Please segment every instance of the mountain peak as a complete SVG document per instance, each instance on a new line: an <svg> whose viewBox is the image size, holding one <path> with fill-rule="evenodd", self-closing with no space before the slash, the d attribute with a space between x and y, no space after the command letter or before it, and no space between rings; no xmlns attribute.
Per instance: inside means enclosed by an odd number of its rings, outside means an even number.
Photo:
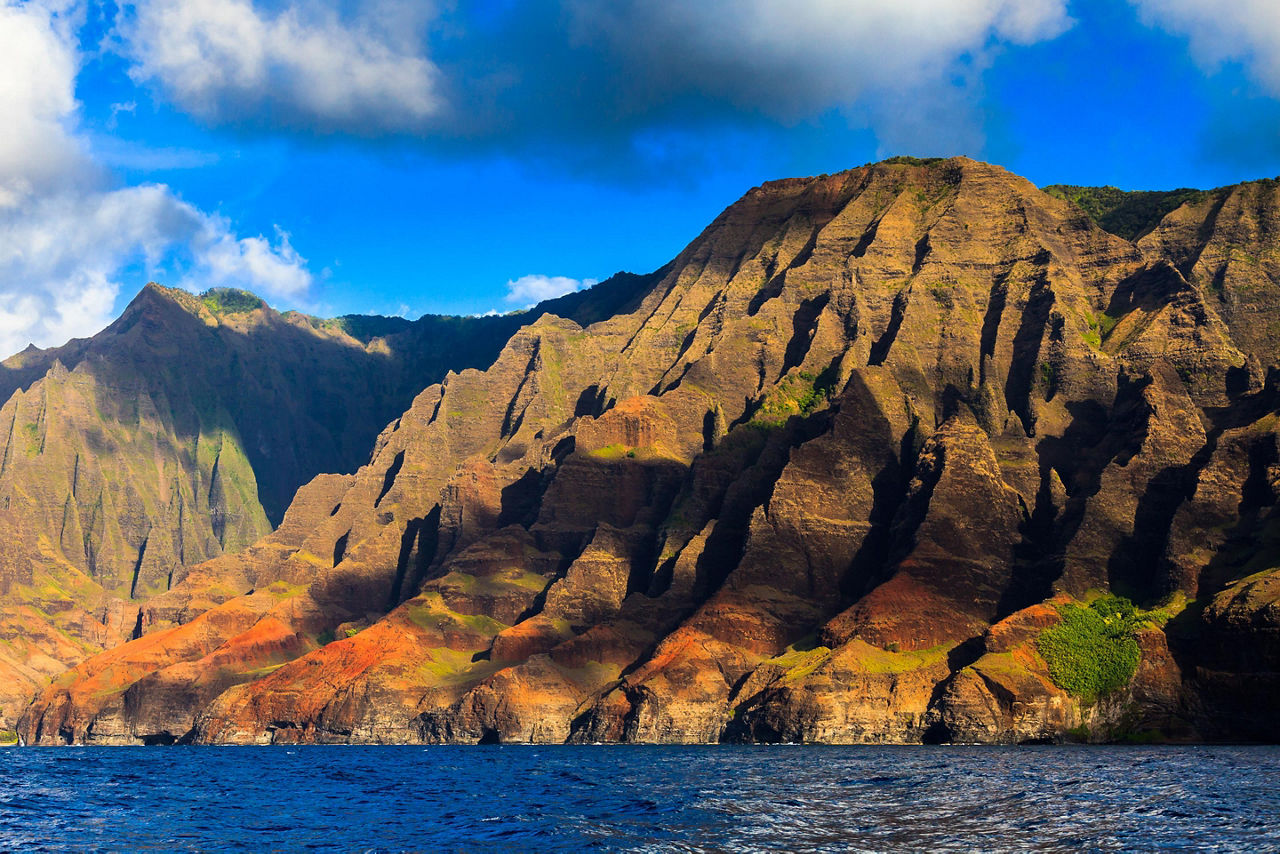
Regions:
<svg viewBox="0 0 1280 854"><path fill-rule="evenodd" d="M246 313L269 306L265 300L246 290L230 287L217 287L208 289L197 295L183 288L169 287L151 280L143 287L129 304L122 316L126 316L135 311L156 307L176 305L192 314L199 315L203 309L217 316Z"/></svg>
<svg viewBox="0 0 1280 854"><path fill-rule="evenodd" d="M190 314L198 314L194 297L187 292L180 289L167 287L154 282L148 282L135 296L116 320L104 331L116 334L123 334L131 329L143 318L151 318L157 322L162 322L171 315L173 308L178 308Z"/></svg>

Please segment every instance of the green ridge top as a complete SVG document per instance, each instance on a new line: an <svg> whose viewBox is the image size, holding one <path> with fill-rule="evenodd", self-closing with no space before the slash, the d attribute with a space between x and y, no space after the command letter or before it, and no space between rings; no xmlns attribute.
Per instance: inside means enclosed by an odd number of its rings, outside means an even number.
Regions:
<svg viewBox="0 0 1280 854"><path fill-rule="evenodd" d="M1194 204L1203 200L1211 191L1183 188L1165 191L1124 191L1112 186L1092 187L1065 185L1049 185L1043 190L1050 195L1073 203L1103 229L1131 241L1135 241L1155 228L1164 216L1186 203Z"/></svg>

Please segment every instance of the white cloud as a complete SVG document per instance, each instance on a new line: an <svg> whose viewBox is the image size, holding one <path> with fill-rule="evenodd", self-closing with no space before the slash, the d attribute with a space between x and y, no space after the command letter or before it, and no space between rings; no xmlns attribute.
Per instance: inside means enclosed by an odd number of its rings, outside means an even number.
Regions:
<svg viewBox="0 0 1280 854"><path fill-rule="evenodd" d="M114 130L118 125L119 117L122 113L132 115L136 114L137 104L133 99L132 101L112 103L110 106L110 117L107 122L107 127Z"/></svg>
<svg viewBox="0 0 1280 854"><path fill-rule="evenodd" d="M700 0L626 0L605 4L587 0L567 0L575 38L586 43L603 36L613 47L639 60L656 80L674 77L766 113L793 118L829 107L850 104L869 89L897 89L937 81L962 56L983 53L992 42L1030 43L1057 36L1070 25L1065 0Z"/></svg>
<svg viewBox="0 0 1280 854"><path fill-rule="evenodd" d="M61 193L30 201L18 210L0 213L0 354L8 355L31 343L44 347L96 332L110 322L121 287L117 275L123 266L136 262L152 268L169 259L189 269L179 284L196 291L223 284L246 288L273 298L299 298L312 283L305 262L281 232L274 247L263 237L237 238L224 218L208 215L177 197L167 186L155 184L77 194Z"/></svg>
<svg viewBox="0 0 1280 854"><path fill-rule="evenodd" d="M537 0L488 6L404 0L134 0L118 29L136 80L150 82L182 109L216 124L369 135L414 135L444 143L530 145L567 140L616 146L619 133L634 138L698 115L726 121L805 121L837 108L897 147L919 139L940 143L982 142L959 125L975 123L980 72L1000 46L1052 39L1071 25L1066 0L584 0ZM448 47L448 62L428 52L428 34Z"/></svg>
<svg viewBox="0 0 1280 854"><path fill-rule="evenodd" d="M152 269L168 261L186 270L185 285L198 289L217 284L233 284L284 298L297 298L311 283L304 261L280 232L274 245L263 237L238 237L226 219L202 212L160 184L113 188L76 126L77 106L72 94L79 61L68 17L44 2L17 3L0 1L0 134L0 357L33 343L43 347L96 332L109 322L121 287L119 273L134 263Z"/></svg>
<svg viewBox="0 0 1280 854"><path fill-rule="evenodd" d="M85 140L95 162L108 167L150 172L195 169L216 164L220 159L219 155L209 151L176 147L154 146L102 134L92 134Z"/></svg>
<svg viewBox="0 0 1280 854"><path fill-rule="evenodd" d="M78 60L66 37L69 22L42 3L15 5L7 0L0 7L0 184L0 210L14 208L33 196L83 179L90 166L76 140L67 131L75 109L74 82Z"/></svg>
<svg viewBox="0 0 1280 854"><path fill-rule="evenodd" d="M76 195L65 193L26 201L19 209L0 213L0 353L7 355L33 342L41 346L60 343L70 338L92 333L109 323L120 285L111 278L127 257L139 255L156 257L177 234L197 228L198 219L163 187L147 186L100 193Z"/></svg>
<svg viewBox="0 0 1280 854"><path fill-rule="evenodd" d="M1202 0L1131 0L1139 10L1145 23L1188 37L1193 56L1202 66L1212 69L1227 61L1241 61L1256 80L1273 95L1280 95L1280 13L1274 0L1233 0L1227 3Z"/></svg>
<svg viewBox="0 0 1280 854"><path fill-rule="evenodd" d="M580 280L561 276L527 275L507 282L506 302L523 306L531 306L537 303L590 287L598 283L597 279L584 279Z"/></svg>
<svg viewBox="0 0 1280 854"><path fill-rule="evenodd" d="M277 227L277 242L274 247L263 237L236 238L229 230L229 223L220 218L207 218L204 229L194 242L197 250L198 267L191 279L183 283L194 290L225 285L245 287L248 282L270 296L295 298L305 293L312 283L312 277L306 269L306 262L289 243L289 235Z"/></svg>
<svg viewBox="0 0 1280 854"><path fill-rule="evenodd" d="M268 114L274 122L362 135L418 128L441 111L443 103L437 92L439 71L422 52L416 34L431 11L430 6L373 4L358 21L345 21L323 3L295 3L270 13L245 0L139 0L120 26L136 81L155 82L184 110L208 120L236 124Z"/></svg>

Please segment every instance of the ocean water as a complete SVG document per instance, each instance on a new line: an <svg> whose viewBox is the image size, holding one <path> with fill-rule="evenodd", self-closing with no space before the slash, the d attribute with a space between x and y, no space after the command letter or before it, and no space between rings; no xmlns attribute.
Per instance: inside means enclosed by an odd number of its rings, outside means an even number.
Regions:
<svg viewBox="0 0 1280 854"><path fill-rule="evenodd" d="M0 850L105 851L730 851L1200 849L1252 851L1280 849L1280 747L660 747L652 746L574 747L496 746L492 747L128 748L13 748L0 751Z"/></svg>

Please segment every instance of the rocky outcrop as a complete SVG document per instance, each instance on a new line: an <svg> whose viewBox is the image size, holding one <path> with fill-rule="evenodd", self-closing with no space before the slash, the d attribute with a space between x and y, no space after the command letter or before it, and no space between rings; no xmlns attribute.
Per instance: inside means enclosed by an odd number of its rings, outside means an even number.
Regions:
<svg viewBox="0 0 1280 854"><path fill-rule="evenodd" d="M1231 584L1212 599L1195 625L1189 628L1190 637L1177 638L1185 646L1181 651L1194 669L1195 699L1203 706L1205 736L1273 742L1277 739L1275 710L1280 689L1280 572L1269 570L1250 575ZM1274 540L1266 545L1275 548Z"/></svg>
<svg viewBox="0 0 1280 854"><path fill-rule="evenodd" d="M1257 339L1237 336L1240 323L1181 254L1151 241L1178 242L1195 196L1137 244L1102 230L1073 206L996 167L960 158L936 162L892 161L819 178L774 182L748 192L617 311L546 313L513 334L488 368L445 373L379 435L368 463L351 476L318 479L301 491L279 530L243 551L200 564L144 610L139 639L86 661L42 692L19 727L27 741L276 743L315 742L813 741L856 742L1103 740L1130 737L1255 737L1232 723L1235 705L1267 696L1276 659L1263 642L1255 659L1231 653L1268 625L1266 591L1218 604L1235 580L1270 568L1261 543L1276 497L1275 378L1267 379ZM1073 611L1110 591L1139 604L1124 625L1138 664L1100 697L1074 693L1041 648ZM1211 695L1217 682L1245 673L1261 693Z"/></svg>

